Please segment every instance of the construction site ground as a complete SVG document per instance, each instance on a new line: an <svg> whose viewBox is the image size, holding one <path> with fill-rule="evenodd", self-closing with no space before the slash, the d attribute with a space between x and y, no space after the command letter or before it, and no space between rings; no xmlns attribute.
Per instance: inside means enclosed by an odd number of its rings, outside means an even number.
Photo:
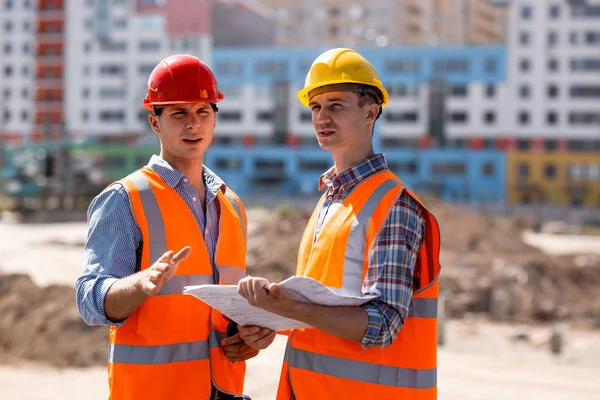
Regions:
<svg viewBox="0 0 600 400"><path fill-rule="evenodd" d="M445 302L444 344L440 346L438 374L440 399L595 399L600 398L600 329L596 326L600 315L600 237L527 232L522 236L520 222L489 219L438 203L432 206L441 223L443 244L441 257L444 270L442 292ZM85 222L41 224L20 223L5 217L0 224L0 399L107 399L106 349L107 327L86 327L77 314L73 285L80 272L86 229ZM254 276L262 275L276 281L293 274L294 256L308 214L283 207L277 209L248 209L249 231L248 270ZM254 400L274 399L286 339L280 336L270 348L248 363L246 391ZM553 332L560 332L564 344L561 354L551 354L550 338Z"/></svg>

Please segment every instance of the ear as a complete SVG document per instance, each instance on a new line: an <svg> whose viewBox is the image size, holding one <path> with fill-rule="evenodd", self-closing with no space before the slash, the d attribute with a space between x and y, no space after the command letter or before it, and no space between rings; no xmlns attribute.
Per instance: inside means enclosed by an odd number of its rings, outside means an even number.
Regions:
<svg viewBox="0 0 600 400"><path fill-rule="evenodd" d="M151 127L155 134L160 135L160 127L159 120L158 116L155 115L151 113L150 115L149 113L148 120L149 122Z"/></svg>
<svg viewBox="0 0 600 400"><path fill-rule="evenodd" d="M379 105L375 104L369 104L367 108L367 120L370 121L375 121L377 118L379 111Z"/></svg>

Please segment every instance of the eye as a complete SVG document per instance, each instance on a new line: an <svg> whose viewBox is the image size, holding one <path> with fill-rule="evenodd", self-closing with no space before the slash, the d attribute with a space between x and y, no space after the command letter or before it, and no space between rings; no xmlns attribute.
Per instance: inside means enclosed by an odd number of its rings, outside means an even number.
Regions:
<svg viewBox="0 0 600 400"><path fill-rule="evenodd" d="M313 105L311 108L311 111L318 111L320 108L321 107L317 105Z"/></svg>
<svg viewBox="0 0 600 400"><path fill-rule="evenodd" d="M183 111L178 111L172 114L174 116L180 116L185 115L185 112Z"/></svg>

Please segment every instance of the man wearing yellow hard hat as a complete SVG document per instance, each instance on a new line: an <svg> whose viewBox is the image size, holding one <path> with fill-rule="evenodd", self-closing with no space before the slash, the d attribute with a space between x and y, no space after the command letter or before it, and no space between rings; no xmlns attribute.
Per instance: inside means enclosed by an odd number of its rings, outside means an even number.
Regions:
<svg viewBox="0 0 600 400"><path fill-rule="evenodd" d="M313 329L295 329L289 336L277 398L282 400L337 399L357 399L366 398L426 400L437 399L437 304L439 284L439 229L436 220L417 197L388 169L385 156L373 152L372 135L375 123L390 98L372 65L359 53L350 49L339 48L324 52L314 61L307 75L304 88L298 92L299 101L312 110L312 120L320 147L331 152L335 165L321 176L319 186L326 189L307 226L300 244L296 274L316 279L336 293L350 296L374 298L359 306L332 307L295 301L283 288L262 278L244 278L237 289L252 304L267 310L309 324Z"/></svg>

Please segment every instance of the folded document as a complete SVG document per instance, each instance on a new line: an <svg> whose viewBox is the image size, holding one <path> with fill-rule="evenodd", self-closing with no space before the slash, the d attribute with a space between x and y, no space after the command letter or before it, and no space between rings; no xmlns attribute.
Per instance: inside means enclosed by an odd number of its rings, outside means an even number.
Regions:
<svg viewBox="0 0 600 400"><path fill-rule="evenodd" d="M192 295L221 312L229 318L241 325L252 325L264 327L274 330L282 330L298 328L305 328L310 327L301 322L287 318L278 315L250 305L243 297L238 294L236 285L199 285L184 287L183 293ZM358 306L375 299L375 295L357 296L334 291L312 278L298 276L294 276L283 281L279 285L290 292L291 296L296 300L304 302L330 306Z"/></svg>

